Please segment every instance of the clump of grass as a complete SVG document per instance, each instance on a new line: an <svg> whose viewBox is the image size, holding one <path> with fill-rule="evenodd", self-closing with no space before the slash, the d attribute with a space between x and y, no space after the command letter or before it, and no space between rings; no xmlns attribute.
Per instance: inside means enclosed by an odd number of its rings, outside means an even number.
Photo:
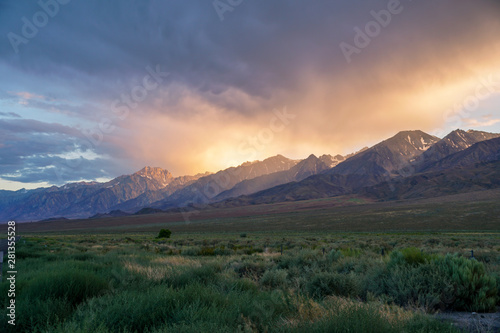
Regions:
<svg viewBox="0 0 500 333"><path fill-rule="evenodd" d="M407 264L414 265L422 264L435 258L437 257L425 253L421 250L415 247L410 247L408 248L402 249L401 252Z"/></svg>
<svg viewBox="0 0 500 333"><path fill-rule="evenodd" d="M361 289L358 281L353 274L349 274L329 273L325 272L323 273L315 274L307 285L306 287L309 294L310 295L315 298L323 298L331 295L356 297L356 296L360 295Z"/></svg>
<svg viewBox="0 0 500 333"><path fill-rule="evenodd" d="M21 291L20 296L29 299L38 299L42 300L55 299L63 299L73 306L77 305L89 298L101 295L108 290L108 282L103 278L91 272L77 270L62 272L49 272L39 275L28 283Z"/></svg>
<svg viewBox="0 0 500 333"><path fill-rule="evenodd" d="M181 254L185 256L197 256L200 254L201 250L201 248L199 247L188 247L183 249L182 248Z"/></svg>
<svg viewBox="0 0 500 333"><path fill-rule="evenodd" d="M377 303L365 304L340 298L333 298L322 304L322 311L310 320L304 320L297 323L293 320L289 320L287 325L283 326L276 330L278 332L331 332L335 333L348 332L378 332L382 333L401 332L458 332L451 324L440 323L426 316L418 315L381 305Z"/></svg>
<svg viewBox="0 0 500 333"><path fill-rule="evenodd" d="M287 276L288 274L286 270L280 269L273 269L265 272L260 281L262 285L267 287L274 288L285 287L287 284Z"/></svg>
<svg viewBox="0 0 500 333"><path fill-rule="evenodd" d="M101 296L107 292L109 288L108 282L103 277L99 276L92 272L77 270L65 271L43 272L28 281L22 281L19 286L19 291L16 297L16 307L17 319L15 328L20 331L35 331L49 327L51 325L69 318L74 312L78 305L83 303L90 298ZM6 320L3 315L0 321L0 327L5 327L5 333L10 325L6 325Z"/></svg>
<svg viewBox="0 0 500 333"><path fill-rule="evenodd" d="M343 256L342 252L334 249L332 249L328 254L328 256L327 257L330 262L335 262L342 258Z"/></svg>

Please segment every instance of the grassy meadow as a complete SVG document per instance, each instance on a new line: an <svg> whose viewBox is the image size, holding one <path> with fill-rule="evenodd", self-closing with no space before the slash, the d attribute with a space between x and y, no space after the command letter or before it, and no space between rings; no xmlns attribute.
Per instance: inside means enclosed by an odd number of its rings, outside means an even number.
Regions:
<svg viewBox="0 0 500 333"><path fill-rule="evenodd" d="M159 239L152 233L81 234L26 234L17 245L16 326L8 325L5 314L0 318L0 331L5 332L395 332L459 332L451 323L438 321L431 314L442 311L464 311L491 312L500 304L500 233L331 233L326 232L246 233L173 233L170 239ZM8 284L4 279L0 287L2 308L6 309ZM469 258L473 249L475 260Z"/></svg>

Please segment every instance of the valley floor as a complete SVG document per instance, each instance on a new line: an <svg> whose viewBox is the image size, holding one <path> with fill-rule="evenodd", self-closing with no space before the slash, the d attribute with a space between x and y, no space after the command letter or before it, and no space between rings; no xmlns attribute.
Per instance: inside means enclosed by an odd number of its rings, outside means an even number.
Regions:
<svg viewBox="0 0 500 333"><path fill-rule="evenodd" d="M69 220L28 223L19 223L18 227L21 232L72 232L91 233L104 232L108 233L119 232L155 231L164 226L175 232L240 232L253 231L280 232L286 231L385 232L436 231L456 230L467 231L500 231L500 190L487 190L427 199L381 202L372 202L365 199L349 196L248 206L229 208L215 208L191 209L178 212L95 219Z"/></svg>
<svg viewBox="0 0 500 333"><path fill-rule="evenodd" d="M422 200L391 202L368 202L352 196L246 207L192 211L186 220L186 212L101 219L17 224L17 235L23 236L16 245L16 327L7 324L8 316L0 317L0 331L37 332L392 332L488 332L497 330L500 282L500 210L497 191L482 191L477 193ZM0 283L0 299L3 309L7 308L9 283ZM163 227L172 230L171 238L157 239L157 234Z"/></svg>
<svg viewBox="0 0 500 333"><path fill-rule="evenodd" d="M450 311L494 312L499 304L500 266L500 233L449 232L387 233L380 232L350 233L314 231L305 232L289 231L285 232L249 232L239 233L173 232L170 239L156 239L157 232L91 233L25 233L17 245L17 319L15 329L7 323L6 315L0 319L0 331L39 332L358 332L458 332L458 327L471 329L473 321L458 324L450 320ZM6 308L8 283L4 281L0 286L2 309ZM474 332L485 332L496 327L475 325ZM476 260L470 260L472 248Z"/></svg>

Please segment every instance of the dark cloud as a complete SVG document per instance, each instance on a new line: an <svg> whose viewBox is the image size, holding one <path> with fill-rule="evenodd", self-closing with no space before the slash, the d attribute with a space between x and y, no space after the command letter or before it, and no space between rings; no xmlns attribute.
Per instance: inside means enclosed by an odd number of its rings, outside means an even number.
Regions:
<svg viewBox="0 0 500 333"><path fill-rule="evenodd" d="M325 0L303 1L275 0L266 2L245 0L221 19L210 1L201 0L185 1L172 0L72 1L60 7L58 13L25 44L19 45L19 53L15 52L6 35L12 32L22 36L23 16L30 21L41 9L37 1L0 0L0 69L19 86L28 86L47 98L26 100L26 107L93 122L96 128L102 119L114 116L109 112L113 102L142 84L149 66L170 73L168 78L131 112L146 116L159 113L175 119L190 119L201 113L211 115L207 110L217 109L222 113L220 126L230 127L231 116L251 119L268 113L272 109L287 106L301 119L286 129L294 132L286 137L294 145L323 141L321 147L334 142L349 142L348 137L367 135L369 126L382 128L374 138L408 123L431 124L430 115L414 112L412 103L398 99L419 89L448 84L476 74L478 66L493 67L491 58L499 54L500 8L498 1L439 0L401 1L402 13L392 16L390 23L347 63L339 45L342 41L354 45L355 27L363 29L373 18L371 12L387 9L390 0L331 1ZM89 139L74 127L26 120L22 121L0 121L0 155L11 167L3 166L0 174L12 172L26 165L26 156L33 156L29 179L47 180L47 169L36 169L37 163L44 168L47 154L63 154L70 147L87 147ZM94 149L96 153L118 159L129 159L127 172L148 162L135 160L133 154L125 151L141 136L133 118L118 120L113 117L117 130ZM105 171L115 175L127 168L112 165L104 160L91 160L74 173L76 178L95 172L93 179ZM193 125L194 134L182 129L183 137L167 137L172 146L179 145L179 152L187 151L183 145L200 130ZM1 116L14 115L12 110L2 110ZM0 98L13 98L0 89ZM11 89L8 79L0 87ZM393 127L386 125L396 118ZM144 125L141 131L146 132L150 129ZM152 154L162 154L151 148ZM53 157L53 163L62 162Z"/></svg>
<svg viewBox="0 0 500 333"><path fill-rule="evenodd" d="M9 64L40 75L49 74L72 84L94 98L97 94L109 99L137 84L146 73L144 68L158 64L172 74L172 79L186 86L225 108L246 112L221 97L219 93L234 87L250 95L270 99L277 90L302 90L302 76L308 71L320 76L355 74L377 61L391 60L394 51L404 49L412 56L412 62L427 61L428 53L418 54L422 39L426 40L425 48L439 48L443 42L462 34L477 34L486 23L485 15L495 16L498 12L484 13L493 1L425 1L413 2L401 0L405 10L362 54L356 57L357 64L354 70L349 69L339 46L340 41L353 42L355 25L362 27L372 19L369 11L385 9L389 1L292 1L278 0L270 2L245 1L231 12L226 12L221 23L211 1L133 1L107 2L95 1L73 1L59 8L58 14L25 45L20 45L20 52L16 55L6 37L0 47L0 55ZM1 16L1 36L11 32L21 34L22 16L31 19L40 8L35 2L6 1L7 5ZM407 66L409 62L405 60L402 65Z"/></svg>
<svg viewBox="0 0 500 333"><path fill-rule="evenodd" d="M81 132L74 128L57 124L52 124L31 120L6 120L0 119L0 174L3 179L28 183L44 181L58 185L71 181L108 177L116 172L124 171L117 158L111 159L108 153L116 152L116 148L103 141L101 145L95 145Z"/></svg>
<svg viewBox="0 0 500 333"><path fill-rule="evenodd" d="M18 114L13 112L0 112L0 116L14 118L20 118L22 117Z"/></svg>

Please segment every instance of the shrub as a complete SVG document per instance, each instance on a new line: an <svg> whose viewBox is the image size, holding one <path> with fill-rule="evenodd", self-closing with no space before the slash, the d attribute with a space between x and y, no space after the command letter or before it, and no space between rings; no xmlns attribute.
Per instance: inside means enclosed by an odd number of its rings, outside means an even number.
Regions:
<svg viewBox="0 0 500 333"><path fill-rule="evenodd" d="M168 229L161 229L159 233L157 238L170 238L171 234L171 231Z"/></svg>
<svg viewBox="0 0 500 333"><path fill-rule="evenodd" d="M228 249L223 246L215 249L214 254L217 256L230 255L234 253L235 252L230 249Z"/></svg>
<svg viewBox="0 0 500 333"><path fill-rule="evenodd" d="M92 254L86 253L80 253L79 254L75 254L71 257L75 260L82 261L84 261L92 260L96 257Z"/></svg>
<svg viewBox="0 0 500 333"><path fill-rule="evenodd" d="M435 258L437 257L427 254L423 253L423 251L418 249L419 248L411 247L409 248L402 249L401 252L407 264L414 265L422 264Z"/></svg>
<svg viewBox="0 0 500 333"><path fill-rule="evenodd" d="M379 271L369 281L366 290L380 296L386 295L392 301L399 305L415 305L429 310L442 309L450 309L472 311L488 311L493 310L497 301L497 290L495 278L486 273L483 263L461 257L449 255L429 261L425 258L424 263L410 265L402 252L395 251L391 254L391 258L385 270ZM408 258L420 258L417 256L408 256ZM417 263L421 259L416 259Z"/></svg>
<svg viewBox="0 0 500 333"><path fill-rule="evenodd" d="M249 319L255 327L255 331L264 332L277 325L273 325L288 313L289 308L282 294L276 291L264 293L229 291L226 295L209 286L194 283L178 289L162 285L153 287L146 290L125 290L115 295L107 295L103 297L93 299L81 307L69 322L65 323L66 331L75 331L75 329L69 330L69 327L80 326L82 322L86 327L86 331L94 331L98 326L113 332L179 332L179 327L185 332L237 332L239 326L245 323L244 318Z"/></svg>
<svg viewBox="0 0 500 333"><path fill-rule="evenodd" d="M435 255L431 255L423 253L422 251L414 247L406 248L399 251L393 251L390 256L389 267L397 266L400 265L407 264L415 266L418 265L423 264L437 258Z"/></svg>
<svg viewBox="0 0 500 333"><path fill-rule="evenodd" d="M211 247L202 247L200 251L199 255L204 256L214 256L215 254L215 249Z"/></svg>
<svg viewBox="0 0 500 333"><path fill-rule="evenodd" d="M108 282L103 278L98 276L93 273L79 270L73 270L75 271L45 273L38 276L29 282L21 292L21 296L31 299L47 300L52 298L57 299L64 299L73 305L77 305L89 298L101 295L108 289Z"/></svg>
<svg viewBox="0 0 500 333"><path fill-rule="evenodd" d="M218 279L217 272L221 270L214 265L207 264L201 267L192 268L181 273L173 276L168 279L168 284L176 288L186 287L192 284L196 284L205 285L210 283L214 283Z"/></svg>
<svg viewBox="0 0 500 333"><path fill-rule="evenodd" d="M247 236L247 234L245 233L241 233L240 236L242 238L246 238Z"/></svg>
<svg viewBox="0 0 500 333"><path fill-rule="evenodd" d="M408 315L401 313L387 313L387 309L382 308L377 304L359 304L346 302L345 300L337 300L338 303L324 310L325 314L317 320L311 321L301 321L294 327L283 326L275 331L282 332L308 332L306 333L325 332L339 333L348 332L378 332L382 333L401 332L459 332L447 323L441 323L426 316L419 315L413 316L408 319Z"/></svg>
<svg viewBox="0 0 500 333"><path fill-rule="evenodd" d="M16 312L17 316L16 325L17 330L26 332L35 331L63 321L71 316L79 304L83 303L88 299L104 294L109 287L107 281L103 278L98 276L93 273L80 270L76 270L63 272L57 271L38 274L28 281L19 285L19 294L16 298ZM0 330L6 326L3 317L0 321Z"/></svg>
<svg viewBox="0 0 500 333"><path fill-rule="evenodd" d="M361 254L361 250L356 248L342 248L344 249L340 249L340 253L341 252L343 256L348 257L359 257Z"/></svg>
<svg viewBox="0 0 500 333"><path fill-rule="evenodd" d="M200 247L189 247L182 250L181 254L187 256L196 256L200 255L201 249Z"/></svg>
<svg viewBox="0 0 500 333"><path fill-rule="evenodd" d="M378 269L373 271L371 276L367 280L367 291L383 298L398 305L404 306L410 305L430 311L434 310L438 308L444 309L449 308L454 299L453 294L453 289L446 276L432 265L426 264L414 266L404 264L402 265L394 265L387 269ZM396 258L401 258L398 254Z"/></svg>
<svg viewBox="0 0 500 333"><path fill-rule="evenodd" d="M260 281L262 285L274 288L286 286L287 282L287 276L288 274L286 270L280 269L273 269L265 272Z"/></svg>
<svg viewBox="0 0 500 333"><path fill-rule="evenodd" d="M306 286L307 292L313 297L318 298L322 298L329 295L346 296L354 297L360 295L360 287L358 282L353 275L349 274L329 273L319 273L314 276Z"/></svg>
<svg viewBox="0 0 500 333"><path fill-rule="evenodd" d="M328 254L328 256L327 257L329 262L335 262L342 258L343 256L342 252L334 249L332 249Z"/></svg>
<svg viewBox="0 0 500 333"><path fill-rule="evenodd" d="M407 263L412 265L416 265L425 263L426 259L423 254L422 251L417 248L413 247L409 247L411 248L406 248L402 250L401 251L406 262Z"/></svg>
<svg viewBox="0 0 500 333"><path fill-rule="evenodd" d="M484 264L478 261L450 255L448 255L443 258L438 259L436 263L444 272L456 289L456 295L457 299L454 303L454 308L458 310L475 311L489 311L494 310L497 300L497 289L495 277L488 275L485 270Z"/></svg>
<svg viewBox="0 0 500 333"><path fill-rule="evenodd" d="M318 251L309 249L304 249L294 253L288 253L283 256L279 258L278 267L282 268L289 269L293 267L299 267L303 270L307 270L309 268L313 266L318 266L318 260L322 257Z"/></svg>

